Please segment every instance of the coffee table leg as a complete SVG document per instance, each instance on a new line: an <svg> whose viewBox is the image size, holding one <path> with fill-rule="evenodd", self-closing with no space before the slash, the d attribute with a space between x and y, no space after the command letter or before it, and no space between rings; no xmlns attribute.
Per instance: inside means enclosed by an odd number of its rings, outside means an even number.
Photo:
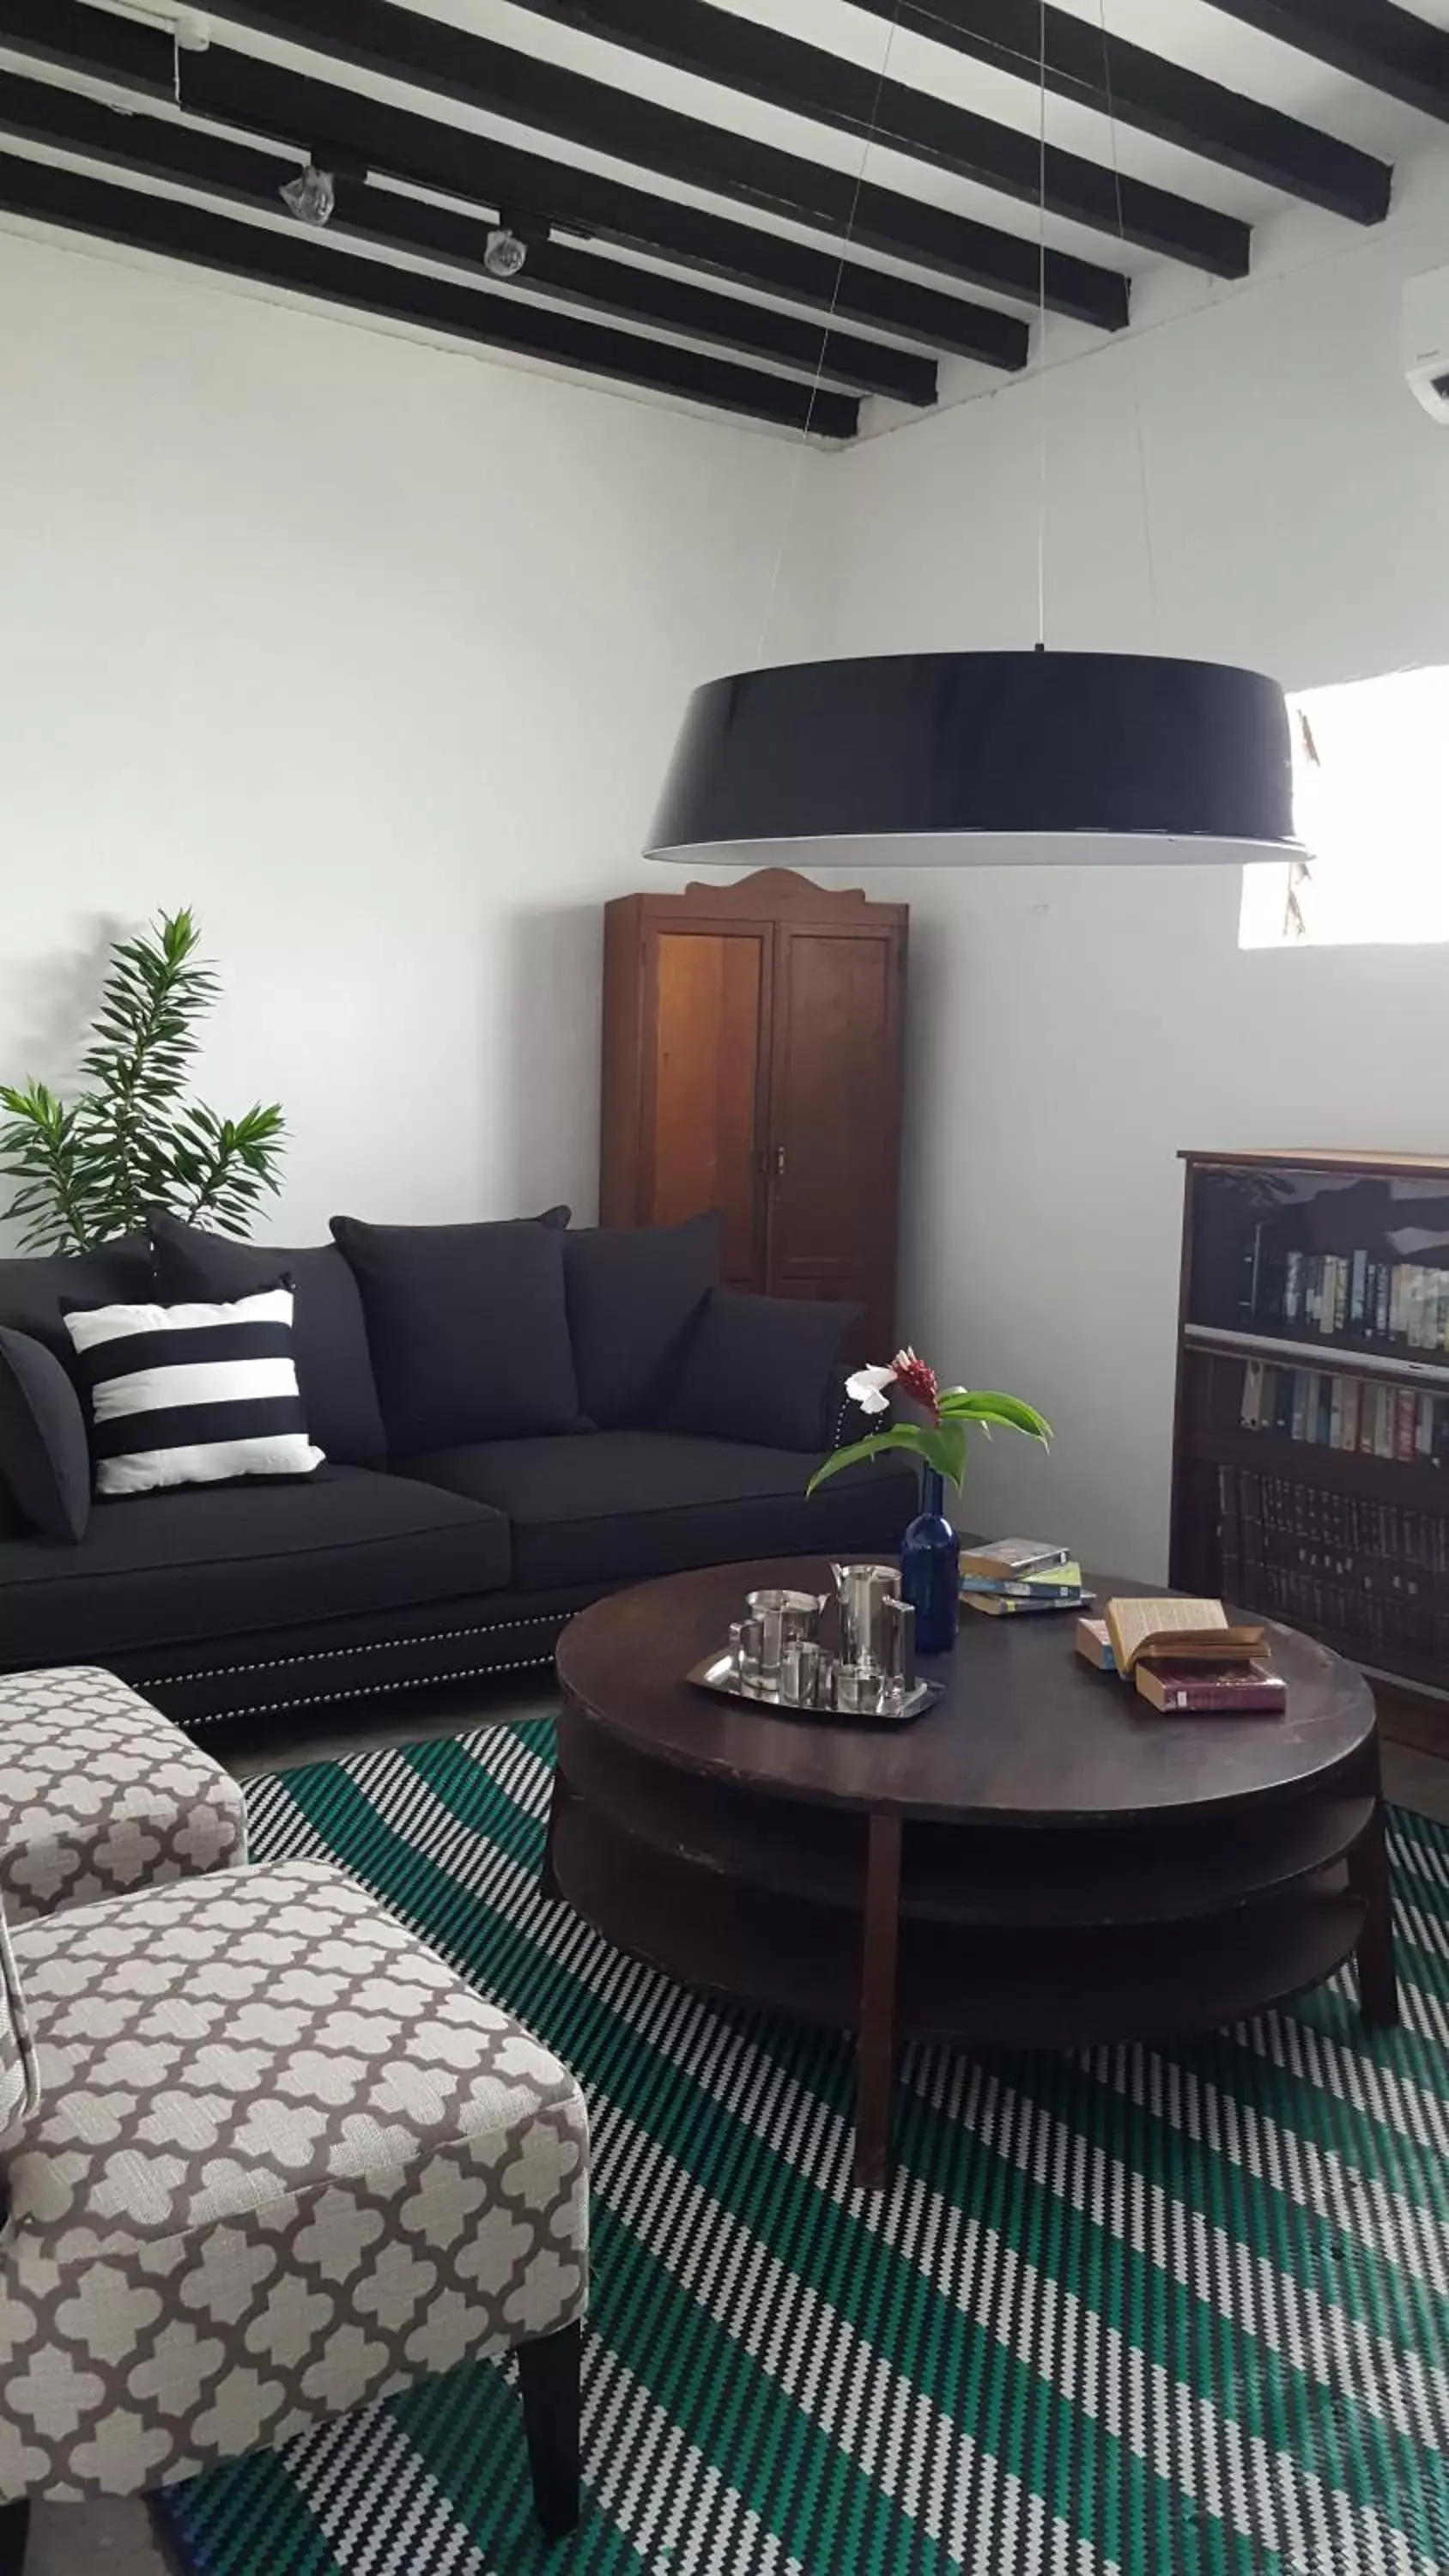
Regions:
<svg viewBox="0 0 1449 2576"><path fill-rule="evenodd" d="M1377 1797L1371 1823L1348 1857L1349 1885L1365 1902L1365 1921L1356 1952L1361 2016L1370 2027L1396 2024L1400 2016L1392 1927L1391 1886L1382 1796Z"/></svg>
<svg viewBox="0 0 1449 2576"><path fill-rule="evenodd" d="M569 1795L562 1773L556 1767L552 1788L545 1843L538 1882L540 1893L548 1901L563 1901L554 1867L554 1833L557 1819Z"/></svg>
<svg viewBox="0 0 1449 2576"><path fill-rule="evenodd" d="M900 1817L873 1813L869 1818L857 2070L855 2181L863 2188L881 2189L887 2178L891 2108L895 2071L895 2036L902 1828Z"/></svg>

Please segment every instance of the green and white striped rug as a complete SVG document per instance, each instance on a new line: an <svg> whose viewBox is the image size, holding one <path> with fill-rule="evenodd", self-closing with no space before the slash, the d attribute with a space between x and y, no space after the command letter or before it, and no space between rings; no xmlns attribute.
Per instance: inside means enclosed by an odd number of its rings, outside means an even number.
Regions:
<svg viewBox="0 0 1449 2576"><path fill-rule="evenodd" d="M594 2121L594 2303L586 2382L587 2515L575 2538L550 2553L532 2530L516 2399L502 2370L481 2365L170 2492L163 2507L187 2568L208 2576L809 2576L1442 2576L1449 2562L1449 1835L1413 1815L1392 1820L1406 2023L1391 2035L1361 2031L1346 1978L1285 2013L1167 2056L1141 2048L979 2063L923 2048L903 2068L894 2188L872 2200L850 2184L851 2061L845 2042L706 2005L614 1953L537 1890L552 1729L537 1722L263 1780L253 1794L255 1853L337 1857L488 1993L518 2012L582 2077Z"/></svg>

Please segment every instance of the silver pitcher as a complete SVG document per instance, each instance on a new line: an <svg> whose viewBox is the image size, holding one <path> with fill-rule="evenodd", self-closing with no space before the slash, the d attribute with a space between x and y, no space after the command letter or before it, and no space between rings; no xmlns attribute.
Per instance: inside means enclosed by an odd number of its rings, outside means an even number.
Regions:
<svg viewBox="0 0 1449 2576"><path fill-rule="evenodd" d="M842 1665L860 1672L880 1673L886 1660L885 1602L899 1593L900 1573L897 1565L859 1564L832 1564L840 1615Z"/></svg>
<svg viewBox="0 0 1449 2576"><path fill-rule="evenodd" d="M784 1589L763 1589L746 1594L747 1607L752 1619L760 1622L761 1631L759 1666L761 1680L768 1686L778 1685L783 1650L786 1645L815 1639L826 1596Z"/></svg>

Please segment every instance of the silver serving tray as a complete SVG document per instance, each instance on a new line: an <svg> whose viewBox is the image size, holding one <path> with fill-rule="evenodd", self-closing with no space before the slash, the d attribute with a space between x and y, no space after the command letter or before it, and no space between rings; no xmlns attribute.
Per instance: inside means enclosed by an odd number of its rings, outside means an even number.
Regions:
<svg viewBox="0 0 1449 2576"><path fill-rule="evenodd" d="M707 1656L690 1669L686 1677L689 1683L720 1696L802 1721L845 1726L899 1726L912 1722L943 1697L943 1683L920 1678L898 1707L860 1713L782 1701L774 1684L747 1685L741 1681L730 1650L724 1649Z"/></svg>

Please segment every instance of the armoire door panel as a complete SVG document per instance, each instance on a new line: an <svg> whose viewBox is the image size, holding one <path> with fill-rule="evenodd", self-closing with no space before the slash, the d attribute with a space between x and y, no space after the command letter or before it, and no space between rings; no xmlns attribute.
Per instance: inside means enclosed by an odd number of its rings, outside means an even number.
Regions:
<svg viewBox="0 0 1449 2576"><path fill-rule="evenodd" d="M770 964L766 932L699 930L652 933L653 1035L645 1126L652 1131L652 1175L648 1220L668 1225L715 1206L724 1209L724 1278L737 1285L762 1285L765 1044Z"/></svg>
<svg viewBox="0 0 1449 2576"><path fill-rule="evenodd" d="M768 1277L771 1288L782 1293L857 1295L868 1282L872 1306L888 1305L894 1242L899 1094L898 945L887 936L782 926L777 934L771 1092L771 1164Z"/></svg>

